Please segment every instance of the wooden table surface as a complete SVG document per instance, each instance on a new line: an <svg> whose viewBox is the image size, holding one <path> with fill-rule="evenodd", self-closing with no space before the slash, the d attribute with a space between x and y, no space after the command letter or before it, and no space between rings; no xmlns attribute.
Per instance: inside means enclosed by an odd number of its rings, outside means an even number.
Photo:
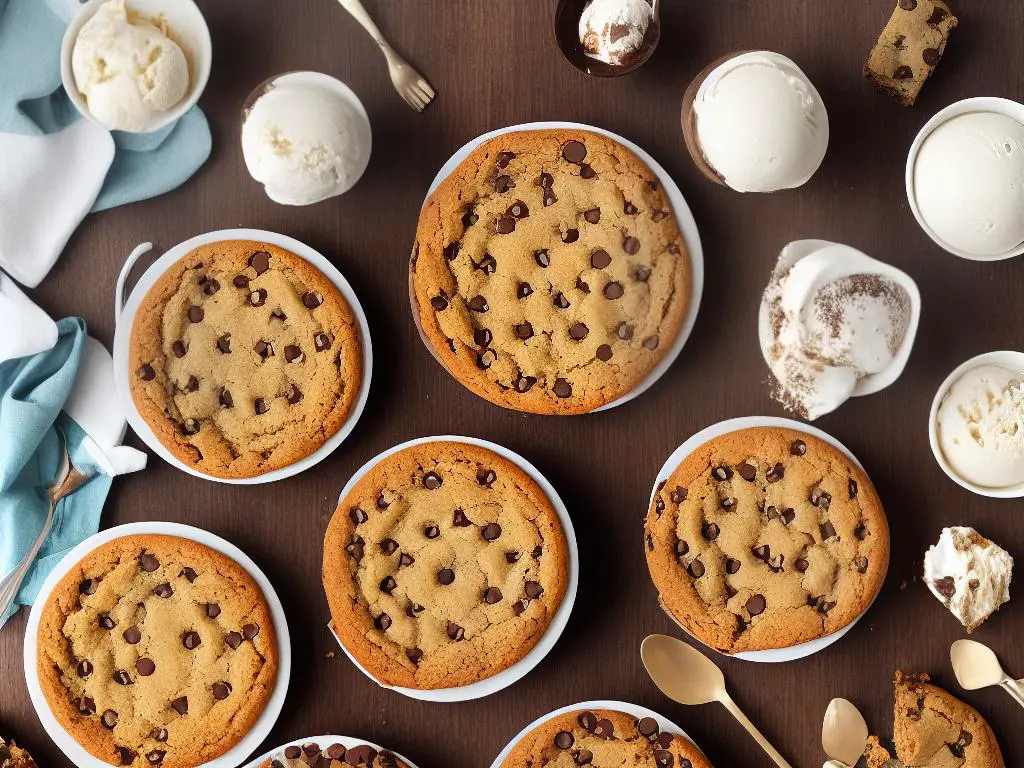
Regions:
<svg viewBox="0 0 1024 768"><path fill-rule="evenodd" d="M653 707L683 726L720 768L769 766L769 761L718 704L688 710L663 698L642 671L637 646L648 632L679 633L658 607L643 557L641 519L655 474L671 451L693 432L722 419L751 414L785 415L769 396L755 328L758 300L778 252L790 240L816 236L848 243L910 272L920 285L925 310L913 355L899 382L880 394L851 401L816 423L854 450L877 485L891 521L893 552L890 575L873 610L840 642L809 659L778 666L721 660L734 698L796 767L821 764L820 721L830 698L844 695L862 708L874 732L891 732L891 678L896 669L925 672L959 695L948 661L948 646L965 633L918 579L923 554L945 525L971 524L1024 560L1022 502L987 500L960 489L940 471L927 446L927 414L936 387L954 366L982 351L1024 348L1024 258L991 264L965 262L938 250L917 226L906 204L903 180L906 151L917 130L936 110L957 99L985 94L1021 99L1024 49L1019 43L1024 6L999 0L961 2L963 13L945 59L914 110L902 109L861 80L862 63L892 9L892 0L847 3L770 0L666 0L661 48L640 72L613 82L588 79L564 62L551 37L554 0L379 0L371 5L384 32L430 78L440 97L424 115L416 115L395 95L374 44L332 0L201 0L216 46L213 74L201 103L213 127L214 155L186 186L157 199L90 216L70 241L59 264L33 296L52 316L79 315L108 346L113 336L112 298L116 275L132 246L147 239L164 249L201 232L230 227L259 227L297 237L323 252L351 281L369 316L376 361L368 406L356 430L336 452L313 470L273 485L233 487L193 478L151 456L149 470L116 480L102 517L104 527L147 519L199 525L236 543L265 570L284 602L293 641L293 673L285 707L264 749L305 736L332 732L370 739L404 753L424 768L485 768L522 726L549 710L587 699L621 699ZM496 127L544 119L575 120L617 131L647 149L675 177L694 212L704 243L707 280L695 333L675 365L656 387L629 405L587 418L546 418L505 411L472 395L439 368L416 336L407 301L406 270L420 203L438 167L464 142ZM582 560L579 594L567 630L550 655L521 682L482 701L450 705L419 703L377 688L335 649L319 578L323 532L345 480L371 456L407 438L442 433L474 435L502 443L533 461L559 490L574 520ZM815 82L830 112L831 147L812 182L793 192L744 196L705 181L689 161L678 123L681 97L690 77L725 51L762 47L792 56ZM371 167L353 193L312 207L293 209L272 204L245 171L239 145L239 111L250 89L274 74L295 69L320 69L349 83L365 104L374 128ZM0 733L30 747L44 768L70 765L42 731L28 699L21 669L24 611L0 631ZM1009 766L1024 766L1024 713L1001 691L963 695L992 723ZM1016 675L1024 675L1024 595L978 631Z"/></svg>

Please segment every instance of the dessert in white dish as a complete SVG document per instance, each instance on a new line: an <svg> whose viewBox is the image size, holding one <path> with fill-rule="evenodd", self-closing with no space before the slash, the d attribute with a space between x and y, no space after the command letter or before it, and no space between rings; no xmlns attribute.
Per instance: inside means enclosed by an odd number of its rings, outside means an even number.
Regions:
<svg viewBox="0 0 1024 768"><path fill-rule="evenodd" d="M592 0L584 9L579 21L579 38L587 56L613 66L619 66L625 64L642 49L645 35L653 17L653 8L648 0Z"/></svg>
<svg viewBox="0 0 1024 768"><path fill-rule="evenodd" d="M1013 559L1007 552L969 527L951 527L943 530L938 543L929 549L924 558L924 581L932 592L971 633L1010 599L1009 589L1012 576Z"/></svg>

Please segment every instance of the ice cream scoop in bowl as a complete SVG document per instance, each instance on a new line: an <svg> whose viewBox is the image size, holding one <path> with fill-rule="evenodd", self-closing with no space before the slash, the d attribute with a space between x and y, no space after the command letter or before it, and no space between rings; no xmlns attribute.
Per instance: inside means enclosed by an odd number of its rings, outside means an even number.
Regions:
<svg viewBox="0 0 1024 768"><path fill-rule="evenodd" d="M573 66L589 75L606 78L624 75L634 71L648 61L657 47L661 35L660 12L661 0L558 0L554 21L555 40L561 51Z"/></svg>
<svg viewBox="0 0 1024 768"><path fill-rule="evenodd" d="M83 4L67 28L62 42L61 73L63 85L73 105L83 116L108 128L133 133L153 133L173 123L197 103L209 79L212 61L212 42L206 21L194 0L90 0ZM141 58L149 63L141 72L136 63Z"/></svg>

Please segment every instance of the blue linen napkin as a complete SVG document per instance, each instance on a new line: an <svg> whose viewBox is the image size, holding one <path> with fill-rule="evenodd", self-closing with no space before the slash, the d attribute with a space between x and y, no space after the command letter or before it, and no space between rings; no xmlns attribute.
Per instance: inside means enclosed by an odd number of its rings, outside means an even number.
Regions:
<svg viewBox="0 0 1024 768"><path fill-rule="evenodd" d="M53 134L65 128L80 117L61 86L60 65L61 42L67 23L80 3L76 0L0 0L0 132L28 135ZM92 210L97 211L157 196L181 185L199 169L209 156L212 144L209 126L202 111L196 106L175 123L153 134L112 133L117 150L115 158Z"/></svg>
<svg viewBox="0 0 1024 768"><path fill-rule="evenodd" d="M7 574L28 550L41 531L49 506L46 490L55 478L60 463L61 441L57 429L64 434L71 459L75 467L83 471L94 470L95 474L72 495L62 500L57 507L52 528L23 584L11 609L0 617L0 628L21 605L31 605L51 570L70 549L98 530L100 514L113 478L100 472L82 445L87 435L77 423L61 411L75 380L87 336L84 321L78 318L66 318L57 322L58 340L54 348L32 356L0 363L0 576Z"/></svg>

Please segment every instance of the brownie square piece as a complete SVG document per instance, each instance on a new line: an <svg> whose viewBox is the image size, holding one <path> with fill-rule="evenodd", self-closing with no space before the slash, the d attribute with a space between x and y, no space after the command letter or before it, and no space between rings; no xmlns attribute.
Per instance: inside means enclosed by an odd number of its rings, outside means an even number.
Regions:
<svg viewBox="0 0 1024 768"><path fill-rule="evenodd" d="M943 55L951 30L957 26L958 21L947 4L941 0L900 0L866 62L864 76L882 90L890 94L905 106L913 106L922 87Z"/></svg>

